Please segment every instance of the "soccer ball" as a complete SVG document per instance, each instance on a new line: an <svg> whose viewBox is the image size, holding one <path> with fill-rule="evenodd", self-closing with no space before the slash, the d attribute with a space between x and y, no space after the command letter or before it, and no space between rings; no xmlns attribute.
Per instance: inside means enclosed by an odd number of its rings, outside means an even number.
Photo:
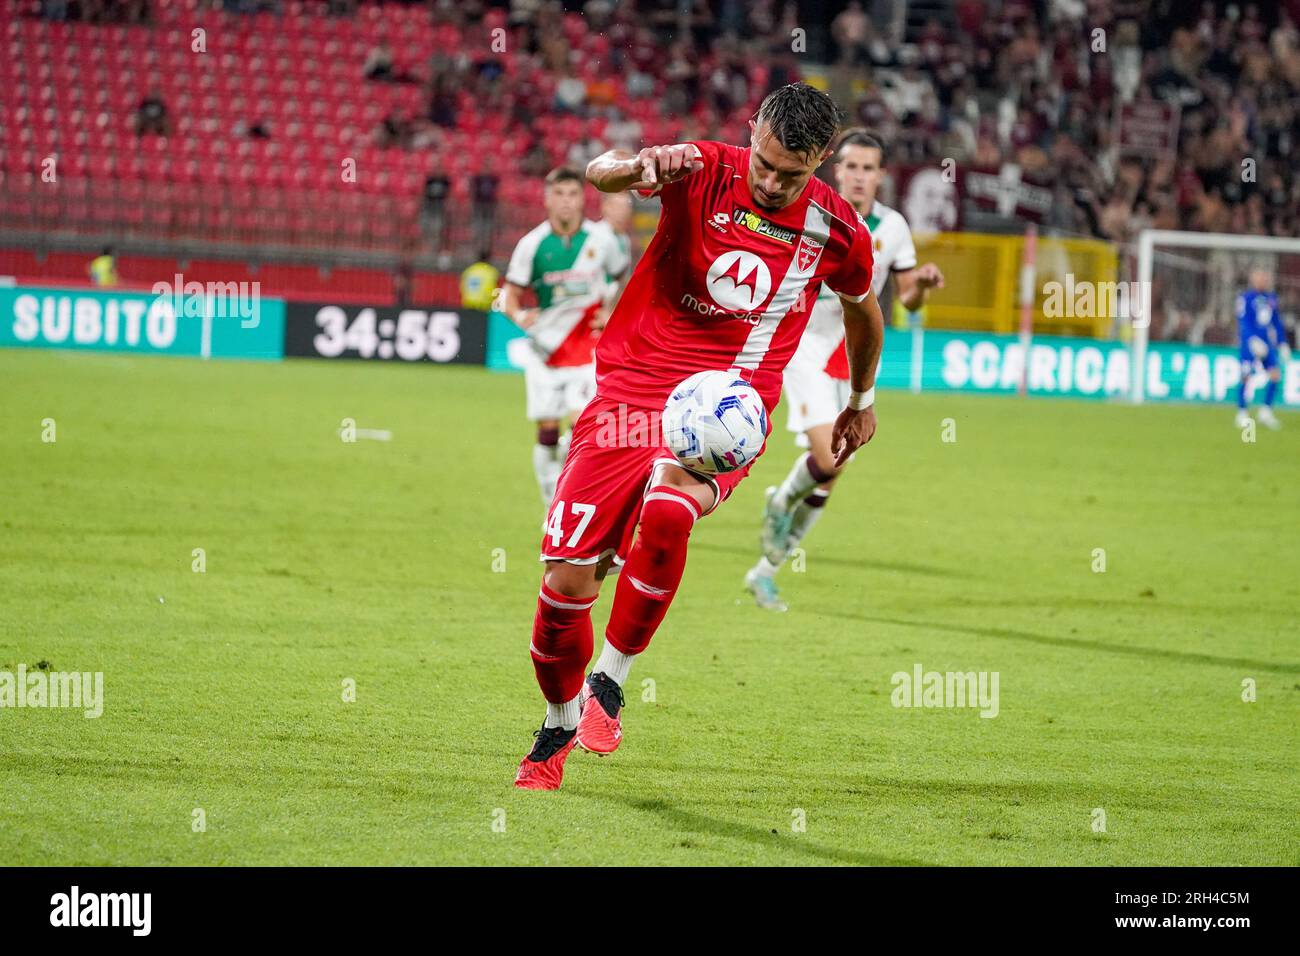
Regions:
<svg viewBox="0 0 1300 956"><path fill-rule="evenodd" d="M762 452L768 428L767 410L753 386L731 373L722 371L704 371L692 375L677 386L666 403L662 418L663 441L682 464L690 470L710 474L726 473L745 467Z"/></svg>

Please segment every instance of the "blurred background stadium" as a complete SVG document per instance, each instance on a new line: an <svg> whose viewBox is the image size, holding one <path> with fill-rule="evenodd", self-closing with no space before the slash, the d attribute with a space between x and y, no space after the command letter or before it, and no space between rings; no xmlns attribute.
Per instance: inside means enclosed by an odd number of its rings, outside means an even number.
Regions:
<svg viewBox="0 0 1300 956"><path fill-rule="evenodd" d="M1011 332L1017 325L1016 284L1026 223L1039 228L1040 279L1067 273L1094 281L1134 278L1135 237L1145 228L1295 237L1300 225L1300 40L1296 3L1175 2L1171 0L858 0L825 3L723 0L357 2L350 0L0 0L4 48L0 89L0 273L21 284L86 285L90 260L110 249L122 288L148 288L158 280L257 281L264 297L362 305L457 306L462 270L481 259L502 270L515 241L541 219L541 176L561 162L580 166L603 149L707 137L743 143L748 119L767 90L799 78L829 90L854 122L879 130L889 145L890 178L882 197L910 220L923 256L942 265L950 285L926 310L929 327ZM1156 270L1152 338L1227 344L1236 334L1231 306L1246 264L1225 251L1169 251ZM1111 338L1125 331L1114 315L1045 316L1041 281L1035 330ZM1300 256L1276 258L1283 309L1294 325L1300 278ZM654 207L639 207L632 238L642 245L654 227Z"/></svg>
<svg viewBox="0 0 1300 956"><path fill-rule="evenodd" d="M541 863L1295 865L1300 811L1296 642L1300 362L1283 373L1279 433L1231 427L1240 363L1233 306L1252 265L1272 268L1292 341L1300 292L1300 1L1068 0L694 0L360 3L353 0L0 0L0 552L0 672L91 671L107 675L103 721L49 708L0 716L0 856L12 864ZM880 375L881 430L837 489L804 571L789 574L789 614L757 609L741 584L755 556L764 491L797 455L783 403L755 474L693 534L687 583L628 692L637 730L614 761L573 761L563 803L530 801L509 786L540 709L526 647L537 598L539 500L522 381L508 374L520 331L489 306L514 244L543 219L543 176L606 150L710 137L740 143L764 93L796 78L821 87L889 144L882 200L908 217L921 255L947 277L918 314L891 307ZM888 675L919 667L1004 674L999 719L895 708ZM1136 280L1150 265L1150 328L1097 301L1102 285ZM654 232L656 202L637 201L630 229L634 256ZM1052 306L1057 285L1099 291L1086 309ZM257 314L220 312L229 297Z"/></svg>

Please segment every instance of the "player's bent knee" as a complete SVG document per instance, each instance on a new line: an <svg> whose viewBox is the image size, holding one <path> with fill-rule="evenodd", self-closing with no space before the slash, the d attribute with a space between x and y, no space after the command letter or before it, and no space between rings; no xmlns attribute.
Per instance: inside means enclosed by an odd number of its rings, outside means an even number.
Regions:
<svg viewBox="0 0 1300 956"><path fill-rule="evenodd" d="M543 576L543 581L551 590L568 597L587 598L596 594L600 586L596 564L579 565L563 561L548 561Z"/></svg>
<svg viewBox="0 0 1300 956"><path fill-rule="evenodd" d="M695 522L701 515L700 505L691 495L679 489L664 485L658 485L651 488L645 496L640 519L640 533L642 544L658 551L668 552L683 545L690 534Z"/></svg>
<svg viewBox="0 0 1300 956"><path fill-rule="evenodd" d="M653 472L648 495L653 491L665 489L681 493L694 503L696 514L701 516L710 512L717 503L715 486L686 469L667 464L659 464Z"/></svg>

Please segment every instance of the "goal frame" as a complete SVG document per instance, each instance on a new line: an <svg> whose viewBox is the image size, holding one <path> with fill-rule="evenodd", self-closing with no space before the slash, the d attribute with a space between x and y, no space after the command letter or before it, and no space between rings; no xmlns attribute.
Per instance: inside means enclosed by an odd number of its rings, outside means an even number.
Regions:
<svg viewBox="0 0 1300 956"><path fill-rule="evenodd" d="M1147 304L1142 322L1133 322L1130 346L1130 402L1141 405L1146 399L1146 369L1151 311L1149 300L1154 267L1155 247L1211 249L1237 249L1300 254L1300 238L1261 236L1242 234L1209 233L1172 230L1144 229L1139 235L1137 257L1137 281Z"/></svg>

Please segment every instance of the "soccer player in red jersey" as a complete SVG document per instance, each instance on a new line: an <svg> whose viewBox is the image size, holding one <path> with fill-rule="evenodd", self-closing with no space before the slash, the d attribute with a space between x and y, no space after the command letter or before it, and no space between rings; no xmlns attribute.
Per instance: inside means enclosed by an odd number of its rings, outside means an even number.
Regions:
<svg viewBox="0 0 1300 956"><path fill-rule="evenodd" d="M770 413L779 400L783 370L794 353L823 282L842 300L851 394L832 431L838 465L875 433L874 381L883 339L883 317L872 291L872 240L865 222L848 202L812 174L827 157L841 117L829 96L804 84L791 84L770 93L751 122L748 148L706 141L606 153L589 163L586 178L602 192L657 192L663 205L658 226L612 314L596 350L596 394L574 425L569 452L555 492L541 549L544 570L529 649L548 712L530 753L522 760L514 785L530 789L558 788L566 758L575 746L600 754L612 753L621 741L622 690L632 664L662 622L684 573L688 539L694 524L726 499L750 468L709 477L686 470L663 444L658 418L670 393L682 380L701 370L728 370L752 384ZM603 649L589 676L583 676L594 650L590 612L606 574L620 572Z"/></svg>

